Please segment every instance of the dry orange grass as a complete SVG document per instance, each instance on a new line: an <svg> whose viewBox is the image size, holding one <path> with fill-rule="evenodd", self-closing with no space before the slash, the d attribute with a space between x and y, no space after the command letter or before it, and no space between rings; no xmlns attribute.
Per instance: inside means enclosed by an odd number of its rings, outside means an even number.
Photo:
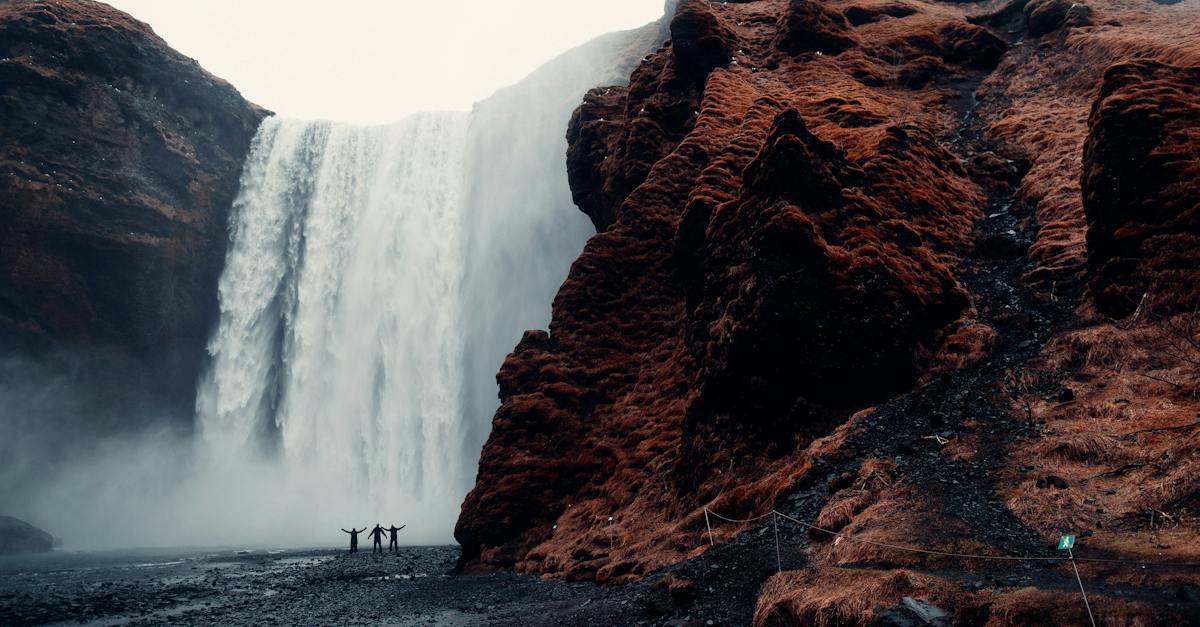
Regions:
<svg viewBox="0 0 1200 627"><path fill-rule="evenodd" d="M985 625L989 627L1024 625L1085 625L1089 622L1082 599L1073 588L1074 580L1068 571L1063 573L1063 586L1050 589L1031 587L973 592L962 592L957 582L907 570L879 571L833 568L785 572L774 576L762 586L753 621L754 627L819 627L873 625L906 596L926 602L950 614L953 624ZM1093 589L1089 595L1092 610L1100 624L1140 626L1179 624L1181 617L1161 605L1101 594ZM1134 583L1144 585L1148 580Z"/></svg>
<svg viewBox="0 0 1200 627"><path fill-rule="evenodd" d="M975 568L982 565L980 561L927 554L889 547L927 548L967 554L998 554L994 549L971 538L971 530L961 520L947 517L941 510L934 495L898 485L874 493L874 500L855 514L848 513L855 508L842 502L859 505L858 497L862 491L849 488L842 492L855 492L855 498L842 501L835 497L814 524L825 529L838 532L837 536L815 531L810 532L811 543L810 558L811 563L836 566L865 565L887 565L899 567L936 567Z"/></svg>
<svg viewBox="0 0 1200 627"><path fill-rule="evenodd" d="M864 462L849 487L838 491L831 496L831 500L821 511L813 524L820 528L835 531L840 530L852 521L855 517L878 499L880 492L892 486L895 482L895 465L893 461L871 458ZM828 534L810 529L811 534L820 537L828 537Z"/></svg>
<svg viewBox="0 0 1200 627"><path fill-rule="evenodd" d="M1030 276L1031 281L1049 291L1080 278L1085 259L1085 224L1080 187L1082 146L1087 132L1087 117L1104 71L1112 64L1137 58L1151 58L1181 66L1200 63L1200 12L1193 1L1168 7L1124 0L1091 0L1085 3L1095 11L1094 26L1059 31L1020 43L1011 50L995 73L986 80L981 90L983 114L988 121L987 135L1031 161L1031 168L1022 182L1019 198L1037 207L1038 236L1029 253L1037 266Z"/></svg>
<svg viewBox="0 0 1200 627"><path fill-rule="evenodd" d="M990 615L986 625L990 627L1017 625L1088 625L1086 610L1079 595L1061 590L1049 590L1033 588L1025 588L998 595L991 601ZM1140 602L1097 595L1094 590L1089 596L1093 612L1097 617L1100 624L1108 625L1143 626L1173 624L1177 619L1165 616L1164 608Z"/></svg>
<svg viewBox="0 0 1200 627"><path fill-rule="evenodd" d="M952 585L940 579L903 570L886 572L876 571L857 571L829 568L818 571L812 570L785 572L774 576L763 585L754 616L755 627L779 627L810 626L819 627L871 625L877 620L881 609L898 603L904 595L926 599L935 605L948 605L955 593Z"/></svg>
<svg viewBox="0 0 1200 627"><path fill-rule="evenodd" d="M1074 391L1075 401L1061 404L1056 398L1039 398L1026 390L1014 404L1028 404L1043 425L1041 437L1011 445L1009 463L998 485L1012 511L1033 529L1040 530L1049 538L1062 531L1093 531L1096 535L1083 541L1083 551L1103 552L1109 555L1200 562L1200 397L1200 368L1162 349L1171 344L1171 322L1146 316L1119 324L1094 319L1090 325L1058 336L1049 343L1035 368L1071 375L1063 382ZM1070 483L1067 490L1035 487L1036 480L1050 474L1061 476ZM1171 542L1158 542L1152 534L1171 531Z"/></svg>
<svg viewBox="0 0 1200 627"><path fill-rule="evenodd" d="M974 365L986 357L998 338L996 331L987 325L972 319L965 319L958 328L948 335L932 358L928 373L921 379L925 382L938 373L968 368Z"/></svg>
<svg viewBox="0 0 1200 627"><path fill-rule="evenodd" d="M1088 462L1105 461L1111 460L1117 457L1120 447L1120 443L1118 439L1110 435L1102 434L1085 433L1066 437L1045 447L1050 455L1056 455L1072 461Z"/></svg>

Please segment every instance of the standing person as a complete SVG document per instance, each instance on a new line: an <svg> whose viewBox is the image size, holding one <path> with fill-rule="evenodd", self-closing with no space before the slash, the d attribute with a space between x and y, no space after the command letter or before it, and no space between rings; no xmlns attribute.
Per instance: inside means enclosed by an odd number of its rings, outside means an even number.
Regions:
<svg viewBox="0 0 1200 627"><path fill-rule="evenodd" d="M382 539L385 532L381 525L377 524L374 529L372 529L368 535L373 539L373 554L376 552L383 552L382 545Z"/></svg>
<svg viewBox="0 0 1200 627"><path fill-rule="evenodd" d="M352 526L351 530L341 529L344 532L350 534L350 553L358 553L358 534L366 530L365 526L362 530L355 530Z"/></svg>
<svg viewBox="0 0 1200 627"><path fill-rule="evenodd" d="M394 551L398 551L398 546L397 535L398 531L406 527L406 525L402 525L398 528L393 525L387 529L390 534L389 552Z"/></svg>

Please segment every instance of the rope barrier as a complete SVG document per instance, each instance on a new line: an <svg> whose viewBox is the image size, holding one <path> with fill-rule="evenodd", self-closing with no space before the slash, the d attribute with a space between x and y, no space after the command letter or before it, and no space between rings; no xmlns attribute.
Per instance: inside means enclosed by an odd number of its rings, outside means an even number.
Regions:
<svg viewBox="0 0 1200 627"><path fill-rule="evenodd" d="M777 510L773 510L763 515L748 519L733 519L725 517L705 507L706 519L709 515L728 522L741 523L753 522L775 514L802 526L836 537L840 537L845 541L871 545L896 550L958 558L1006 561L1067 561L1071 559L1080 562L1105 563L1138 566L1156 566L1190 568L1200 567L1200 563L1125 560L1106 558L1089 558L1085 557L1071 558L1056 556L1006 556L979 554L968 554L892 544L851 537L847 535L804 522ZM709 529L711 545L711 527Z"/></svg>
<svg viewBox="0 0 1200 627"><path fill-rule="evenodd" d="M782 517L806 528L833 536L841 541L852 542L896 550L922 554L971 559L1006 561L1069 561L1076 577L1090 623L1093 627L1097 627L1076 562L1081 561L1127 565L1191 567L1196 567L1200 564L1163 562L1142 562L1104 558L1075 558L1072 550L1068 548L1068 557L1030 556L1004 556L960 553L899 545L851 537L844 534L811 524L773 509L763 515L746 519L735 519L726 517L710 510L705 505L704 509L705 519L710 545L714 545L713 533L709 519L710 515L728 522L740 524L755 522L772 515L776 554L777 572L782 572L781 548L779 539L778 520Z"/></svg>
<svg viewBox="0 0 1200 627"><path fill-rule="evenodd" d="M781 553L778 528L778 519L782 517L810 529L831 535L841 541L842 540L897 550L925 554L973 559L1015 561L1056 561L1069 560L1074 571L1092 627L1097 627L1072 551L1068 548L1068 557L1045 557L1001 556L977 554L968 554L903 546L851 537L800 520L773 509L769 512L761 516L744 520L730 519L713 512L712 515L723 520L738 523L746 523L760 520L768 516L772 516L776 552L777 572L782 572ZM710 511L705 505L704 510L711 545L713 541L711 526L709 522Z"/></svg>
<svg viewBox="0 0 1200 627"><path fill-rule="evenodd" d="M772 519L774 528L774 533L776 549L777 567L777 572L782 572L781 565L781 552L779 540L778 523L779 513L772 509L774 515Z"/></svg>
<svg viewBox="0 0 1200 627"><path fill-rule="evenodd" d="M968 554L897 545L850 537L846 535L807 523L777 511L779 516L811 529L837 537L845 541L871 545L896 550L926 554L974 559L1013 561L1061 561L1067 559L1063 557L1015 556L1002 556L979 554Z"/></svg>
<svg viewBox="0 0 1200 627"><path fill-rule="evenodd" d="M808 529L826 534L843 541L869 545L899 551L956 558L1001 561L1036 561L1053 562L1070 561L1092 626L1097 627L1076 562L1084 562L1138 566L1158 566L1188 568L1200 568L1200 563L1138 561L1106 558L1076 558L1068 547L1068 557L1050 556L992 555L964 553L893 544L854 537L806 522L774 509L761 515L745 519L726 517L704 506L703 510L706 532L710 546L715 546L715 535L712 527L711 518L737 524L749 524L771 516L775 546L777 572L782 572L782 553L779 535L779 518L783 518ZM615 550L615 516L596 516L600 519L607 518L610 541L610 550Z"/></svg>
<svg viewBox="0 0 1200 627"><path fill-rule="evenodd" d="M1168 562L1154 561L1156 562L1124 560L1107 558L1090 558L1083 557L1079 558L1074 558L1075 561L1097 563L1106 563L1137 566L1160 566L1190 568L1200 568L1200 563Z"/></svg>
<svg viewBox="0 0 1200 627"><path fill-rule="evenodd" d="M728 522L737 523L746 523L758 521L772 515L775 511L774 509L762 515L748 519L734 519L725 517L711 510L706 509L704 510L715 517Z"/></svg>

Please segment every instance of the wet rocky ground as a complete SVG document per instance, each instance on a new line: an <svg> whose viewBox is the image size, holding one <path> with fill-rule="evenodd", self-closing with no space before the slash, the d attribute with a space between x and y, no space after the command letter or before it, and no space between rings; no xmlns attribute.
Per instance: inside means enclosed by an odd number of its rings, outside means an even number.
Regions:
<svg viewBox="0 0 1200 627"><path fill-rule="evenodd" d="M155 550L108 552L58 552L42 555L0 558L0 625L69 624L100 625L249 625L288 624L413 625L681 625L746 624L754 596L736 602L700 587L696 601L685 606L674 604L663 587L654 585L655 577L641 584L604 588L589 583L542 581L533 576L510 573L452 575L459 547L439 547L407 547L396 554L374 555L367 551L351 556L340 550ZM715 575L722 567L714 562Z"/></svg>

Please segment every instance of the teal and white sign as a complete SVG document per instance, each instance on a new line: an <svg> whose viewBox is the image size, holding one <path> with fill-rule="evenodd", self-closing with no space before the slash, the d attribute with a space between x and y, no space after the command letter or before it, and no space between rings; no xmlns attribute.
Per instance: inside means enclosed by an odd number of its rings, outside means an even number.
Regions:
<svg viewBox="0 0 1200 627"><path fill-rule="evenodd" d="M1064 535L1059 538L1057 549L1062 550L1069 550L1073 548L1075 544L1076 536L1074 535Z"/></svg>

